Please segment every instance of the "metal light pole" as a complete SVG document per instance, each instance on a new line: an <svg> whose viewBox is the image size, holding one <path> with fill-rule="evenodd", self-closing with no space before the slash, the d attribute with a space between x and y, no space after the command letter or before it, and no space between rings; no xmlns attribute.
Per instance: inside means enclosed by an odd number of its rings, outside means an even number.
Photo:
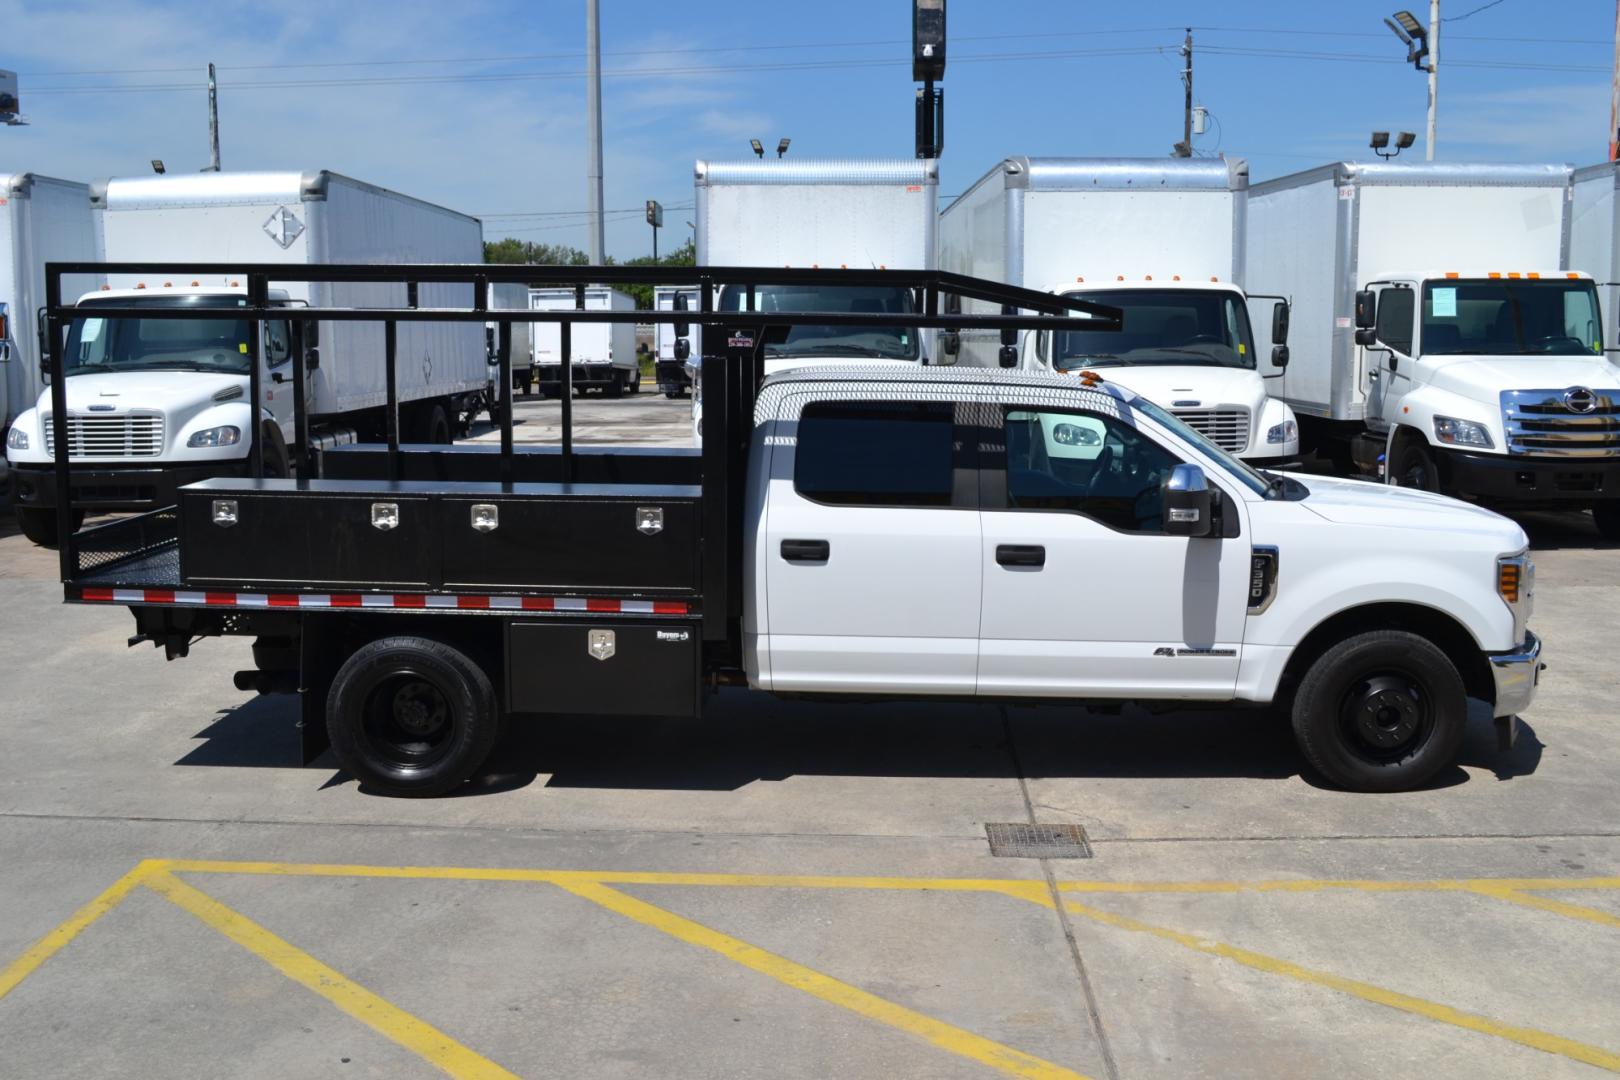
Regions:
<svg viewBox="0 0 1620 1080"><path fill-rule="evenodd" d="M1608 135L1608 160L1620 160L1620 0L1616 1L1615 51L1611 93L1611 116Z"/></svg>
<svg viewBox="0 0 1620 1080"><path fill-rule="evenodd" d="M603 179L599 11L598 0L586 0L588 69L587 80L588 120L588 190L590 258L593 265L602 265L605 247L603 215Z"/></svg>
<svg viewBox="0 0 1620 1080"><path fill-rule="evenodd" d="M209 62L208 69L209 129L211 151L210 164L206 171L219 172L221 168L219 145L219 133L216 73L214 64Z"/></svg>
<svg viewBox="0 0 1620 1080"><path fill-rule="evenodd" d="M1193 40L1191 28L1189 26L1180 52L1186 63L1181 75L1184 85L1184 139L1173 148L1172 156L1184 158L1192 157L1191 143L1193 120Z"/></svg>
<svg viewBox="0 0 1620 1080"><path fill-rule="evenodd" d="M1426 155L1426 161L1432 162L1435 156L1437 127L1437 89L1440 25L1440 0L1430 0L1428 76L1428 105Z"/></svg>

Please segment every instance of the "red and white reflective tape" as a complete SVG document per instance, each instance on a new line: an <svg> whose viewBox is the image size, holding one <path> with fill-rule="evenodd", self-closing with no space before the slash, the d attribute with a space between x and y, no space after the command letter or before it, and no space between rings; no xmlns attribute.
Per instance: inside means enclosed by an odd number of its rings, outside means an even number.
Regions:
<svg viewBox="0 0 1620 1080"><path fill-rule="evenodd" d="M200 591L168 589L128 589L87 587L80 590L78 598L85 602L251 608L525 611L652 615L690 615L691 605L684 601L614 599L593 597L544 597L458 594L289 594Z"/></svg>

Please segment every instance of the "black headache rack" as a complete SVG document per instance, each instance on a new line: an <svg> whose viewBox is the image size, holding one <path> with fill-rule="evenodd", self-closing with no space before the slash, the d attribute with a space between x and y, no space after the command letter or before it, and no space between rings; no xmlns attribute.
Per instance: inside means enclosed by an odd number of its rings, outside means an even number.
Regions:
<svg viewBox="0 0 1620 1080"><path fill-rule="evenodd" d="M1119 329L1118 309L938 271L723 268L562 267L518 265L49 264L45 267L56 490L72 491L64 367L65 329L78 310L60 296L64 274L240 279L246 287L247 306L230 312L254 323L248 343L250 401L264 400L259 360L265 319L290 320L301 369L308 325L316 321L370 321L384 324L387 443L312 454L302 369L293 380L296 479L266 479L259 426L248 424L249 477L212 479L182 488L177 505L73 533L70 499L58 499L61 572L67 600L178 609L163 625L201 633L251 632L255 617L335 610L496 614L627 615L694 620L713 662L736 663L740 655L742 532L746 459L767 334L796 325L915 328L948 330ZM510 387L512 323L555 322L560 326L562 433L556 447L514 447L512 410L502 409L499 447L400 444L396 338L399 322L498 323L498 385ZM573 440L571 330L574 325L622 321L703 325L704 443L702 450L576 447ZM755 312L754 290L764 285L895 286L915 291L918 312ZM272 283L379 282L404 286L403 307L327 308L269 305ZM698 287L698 311L585 311L586 285L630 283ZM488 283L571 286L577 298L573 311L488 309ZM465 307L420 308L417 288L426 283L468 284L473 301ZM947 314L946 297L998 304L1002 314ZM152 308L101 302L97 318L152 318ZM715 311L720 288L747 290L746 311ZM220 318L217 307L164 307L163 319Z"/></svg>

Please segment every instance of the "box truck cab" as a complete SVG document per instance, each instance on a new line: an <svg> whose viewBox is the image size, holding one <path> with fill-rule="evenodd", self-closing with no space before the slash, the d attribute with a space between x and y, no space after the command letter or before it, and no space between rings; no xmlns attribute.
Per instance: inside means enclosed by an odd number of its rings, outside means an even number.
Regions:
<svg viewBox="0 0 1620 1080"><path fill-rule="evenodd" d="M1160 404L1227 451L1261 467L1278 467L1298 463L1298 424L1288 404L1269 395L1262 363L1279 373L1286 366L1287 302L1277 299L1267 324L1268 342L1264 360L1249 319L1250 297L1235 285L1217 281L1187 282L1172 274L1170 281L1120 281L1094 286L1080 281L1052 289L1062 295L1117 307L1124 313L1124 328L1120 333L1030 332L1020 353L1024 367L1068 374L1090 369L1105 372L1109 380Z"/></svg>
<svg viewBox="0 0 1620 1080"><path fill-rule="evenodd" d="M937 264L938 160L831 159L827 160L757 160L695 163L696 262L700 266L738 266L833 270L933 270ZM770 375L797 366L857 363L926 364L932 359L922 331L856 333L849 328L794 326L763 342L765 372ZM844 286L820 282L809 286L761 284L754 289L756 311L903 313L918 310L911 289L905 286ZM693 441L702 442L701 352L688 347L687 371L693 382ZM746 310L746 289L721 290L714 303L720 310Z"/></svg>
<svg viewBox="0 0 1620 1080"><path fill-rule="evenodd" d="M996 332L966 331L941 342L945 360L986 368L1012 363L1027 369L1064 372L1105 365L1109 380L1156 401L1228 451L1260 465L1295 463L1299 453L1297 424L1290 408L1268 392L1287 360L1286 349L1259 352L1251 330L1245 282L1244 225L1248 193L1248 167L1242 160L1169 160L1153 158L1052 158L1017 156L999 162L944 211L940 224L941 266L946 270L1071 295L1124 309L1125 325L1121 335L1064 334L1055 342L1034 331L1021 337L1016 358ZM1274 344L1282 345L1287 330L1286 313L1275 324ZM986 310L970 301L968 311Z"/></svg>
<svg viewBox="0 0 1620 1080"><path fill-rule="evenodd" d="M629 323L572 323L567 350L572 389L580 394L591 388L611 397L640 392L639 362L636 356L633 325ZM635 301L630 295L602 286L586 287L580 296L574 289L532 289L528 297L531 310L560 311L575 309L598 312L635 310ZM559 324L542 322L534 324L534 368L542 399L561 395L564 380L562 328Z"/></svg>
<svg viewBox="0 0 1620 1080"><path fill-rule="evenodd" d="M1446 490L1497 503L1591 508L1603 534L1620 539L1620 369L1605 356L1597 284L1585 273L1552 271L1463 270L1382 273L1358 292L1356 341L1366 374L1366 423L1373 437L1358 442L1363 464L1381 464L1389 482L1433 491Z"/></svg>
<svg viewBox="0 0 1620 1080"><path fill-rule="evenodd" d="M654 360L657 389L671 400L686 395L691 385L691 377L686 364L694 356L701 356L701 338L699 333L689 328L686 335L676 335L674 324L660 323L655 325L654 335L655 341ZM659 311L696 310L701 307L698 289L661 286L654 290L654 309ZM684 336L685 346L679 344Z"/></svg>
<svg viewBox="0 0 1620 1080"><path fill-rule="evenodd" d="M387 264L406 259L445 263L482 262L482 228L477 219L328 171L146 176L110 179L90 186L90 201L108 260L154 263L184 259L210 268L182 276L115 274L84 303L152 306L153 316L133 320L76 317L67 326L68 428L73 504L77 509L146 510L172 503L174 488L205 476L243 474L248 466L246 433L227 419L206 439L195 426L199 416L248 394L249 322L222 311L218 320L163 318L162 308L189 305L229 308L247 304L242 275L231 264L286 264L292 269L333 263ZM295 343L286 324L271 320L258 349L264 366L259 408L266 464L283 475L303 455L288 421L295 379L303 379L313 447L386 434L386 337L381 326L338 322L317 325L313 339ZM476 323L397 323L398 434L404 441L446 443L496 400L483 330ZM50 393L47 387L7 434L17 515L24 532L38 543L54 543L56 484L50 465ZM316 280L290 285L274 302L325 307L365 302L404 308L413 301L403 283ZM422 283L413 298L419 307L465 306L473 295L466 284Z"/></svg>

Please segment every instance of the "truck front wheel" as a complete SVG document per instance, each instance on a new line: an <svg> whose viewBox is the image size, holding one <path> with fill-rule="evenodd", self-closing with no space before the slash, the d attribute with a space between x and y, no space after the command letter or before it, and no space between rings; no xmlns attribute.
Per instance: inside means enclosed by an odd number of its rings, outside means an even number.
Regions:
<svg viewBox="0 0 1620 1080"><path fill-rule="evenodd" d="M1620 500L1595 504L1592 509L1594 520L1601 536L1606 540L1613 542L1620 542Z"/></svg>
<svg viewBox="0 0 1620 1080"><path fill-rule="evenodd" d="M1387 464L1389 478L1395 485L1433 492L1439 492L1439 479L1434 458L1420 437L1411 436L1397 441L1391 460Z"/></svg>
<svg viewBox="0 0 1620 1080"><path fill-rule="evenodd" d="M1405 631L1377 631L1358 634L1327 649L1308 669L1298 688L1293 704L1292 723L1297 743L1310 765L1330 782L1353 791L1376 792L1408 791L1422 785L1455 759L1466 727L1467 699L1462 679L1448 657L1429 640Z"/></svg>
<svg viewBox="0 0 1620 1080"><path fill-rule="evenodd" d="M425 797L445 794L461 785L484 763L499 737L501 725L496 695L488 675L463 653L443 643L419 637L401 636L382 639L361 647L338 670L327 699L327 724L331 745L341 765L367 789L392 796Z"/></svg>
<svg viewBox="0 0 1620 1080"><path fill-rule="evenodd" d="M36 545L47 547L56 547L60 541L57 512L54 507L46 509L16 507L15 514L19 528L25 537ZM85 515L84 510L75 510L72 515L71 519L75 532L82 525Z"/></svg>

